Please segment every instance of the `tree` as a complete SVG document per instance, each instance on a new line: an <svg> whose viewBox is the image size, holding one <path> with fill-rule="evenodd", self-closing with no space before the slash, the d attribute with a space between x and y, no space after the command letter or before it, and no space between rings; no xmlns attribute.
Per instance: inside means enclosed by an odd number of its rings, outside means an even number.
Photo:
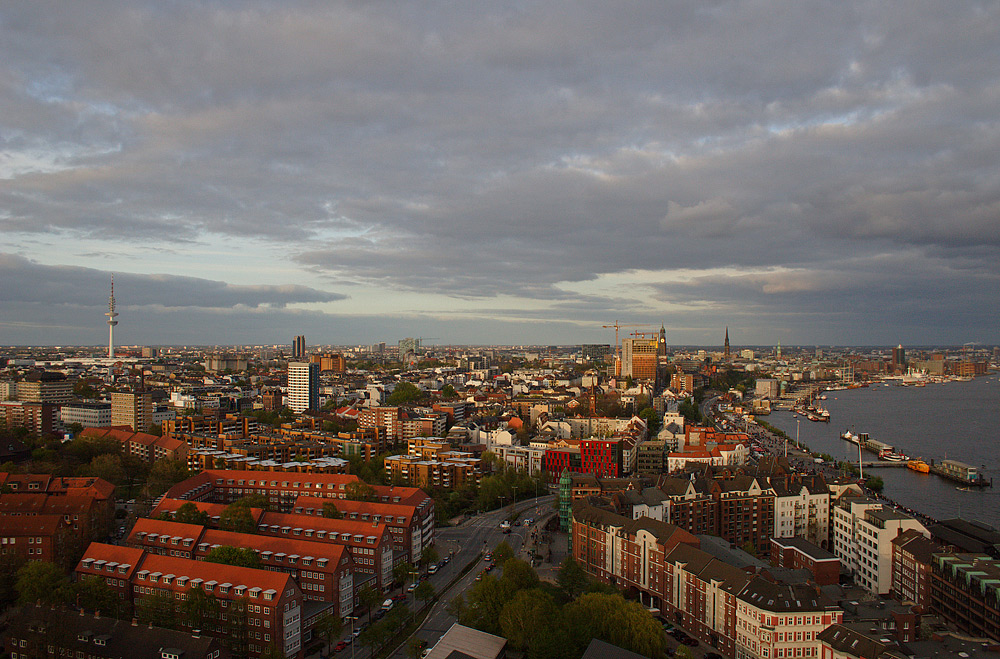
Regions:
<svg viewBox="0 0 1000 659"><path fill-rule="evenodd" d="M406 649L407 656L413 659L420 659L423 651L428 642L416 636L414 636L407 642Z"/></svg>
<svg viewBox="0 0 1000 659"><path fill-rule="evenodd" d="M219 524L220 528L224 530L245 533L251 533L255 531L257 526L249 508L240 504L234 503L226 507L221 514Z"/></svg>
<svg viewBox="0 0 1000 659"><path fill-rule="evenodd" d="M499 543L493 551L494 562L502 566L510 559L514 557L514 551L505 539Z"/></svg>
<svg viewBox="0 0 1000 659"><path fill-rule="evenodd" d="M220 610L220 606L217 599L212 595L207 593L199 586L195 586L187 591L187 599L181 603L181 612L184 620L192 629L205 630L215 624Z"/></svg>
<svg viewBox="0 0 1000 659"><path fill-rule="evenodd" d="M467 592L468 598L459 621L463 625L471 627L499 636L502 632L499 626L499 618L504 606L510 598L510 591L501 582L490 575L486 575L481 581L475 583L472 589Z"/></svg>
<svg viewBox="0 0 1000 659"><path fill-rule="evenodd" d="M198 509L196 505L189 501L181 505L174 513L173 520L180 523L191 524L205 526L209 524L209 516L207 512Z"/></svg>
<svg viewBox="0 0 1000 659"><path fill-rule="evenodd" d="M884 482L881 476L873 476L866 479L865 486L872 491L877 493L881 493L884 488Z"/></svg>
<svg viewBox="0 0 1000 659"><path fill-rule="evenodd" d="M647 407L639 412L638 416L646 422L649 433L652 436L656 435L659 431L662 424L662 415L653 408L651 407Z"/></svg>
<svg viewBox="0 0 1000 659"><path fill-rule="evenodd" d="M72 590L70 582L63 571L53 563L37 561L31 561L20 568L17 573L17 581L15 587L18 593L18 601L22 604L32 604L40 601L45 604L56 605L69 603L72 598Z"/></svg>
<svg viewBox="0 0 1000 659"><path fill-rule="evenodd" d="M444 399L453 399L458 397L457 393L454 387L450 384L445 384L441 391L441 397Z"/></svg>
<svg viewBox="0 0 1000 659"><path fill-rule="evenodd" d="M271 504L266 495L259 493L255 493L251 494L245 495L233 502L234 505L240 505L248 508L258 508L267 511L271 511Z"/></svg>
<svg viewBox="0 0 1000 659"><path fill-rule="evenodd" d="M432 584L428 581L422 581L416 588L413 593L415 599L419 600L425 603L435 597L436 592Z"/></svg>
<svg viewBox="0 0 1000 659"><path fill-rule="evenodd" d="M259 659L285 659L286 656L283 650L276 642L270 642L259 656Z"/></svg>
<svg viewBox="0 0 1000 659"><path fill-rule="evenodd" d="M167 490L174 485L189 477L190 473L184 463L179 460L168 458L161 458L155 462L150 470L146 486L146 494L153 499Z"/></svg>
<svg viewBox="0 0 1000 659"><path fill-rule="evenodd" d="M628 602L620 594L586 593L564 608L565 618L572 627L569 631L571 638L578 639L580 643L595 637L633 652L655 659L664 657L666 648L664 635L660 625L645 608L635 602Z"/></svg>
<svg viewBox="0 0 1000 659"><path fill-rule="evenodd" d="M316 622L314 629L325 641L328 648L332 645L333 640L339 637L343 630L343 621L340 617L336 616L331 613L327 613Z"/></svg>
<svg viewBox="0 0 1000 659"><path fill-rule="evenodd" d="M436 563L439 559L439 555L435 547L431 545L427 545L422 548L419 562L422 567L426 567L432 563Z"/></svg>
<svg viewBox="0 0 1000 659"><path fill-rule="evenodd" d="M558 572L556 579L558 585L569 601L572 601L585 592L589 584L590 579L586 572L582 569L572 556L568 556L562 563Z"/></svg>
<svg viewBox="0 0 1000 659"><path fill-rule="evenodd" d="M376 646L380 646L389 634L389 627L386 618L370 625L363 630L357 638L357 642L369 649L371 654L374 655Z"/></svg>
<svg viewBox="0 0 1000 659"><path fill-rule="evenodd" d="M88 475L97 477L116 485L124 484L125 480L125 473L123 467L122 459L119 455L111 454L102 454L93 458L87 468Z"/></svg>
<svg viewBox="0 0 1000 659"><path fill-rule="evenodd" d="M73 586L76 601L81 608L85 610L99 612L112 617L123 618L126 613L125 608L125 601L120 599L115 591L108 585L104 579L95 575L91 575L83 578Z"/></svg>
<svg viewBox="0 0 1000 659"><path fill-rule="evenodd" d="M407 562L404 562L393 566L392 571L394 583L404 584L415 571L415 567L411 564Z"/></svg>
<svg viewBox="0 0 1000 659"><path fill-rule="evenodd" d="M695 659L694 655L690 649L686 645L681 645L674 651L674 657L677 659Z"/></svg>
<svg viewBox="0 0 1000 659"><path fill-rule="evenodd" d="M155 591L151 594L143 595L141 599L137 600L135 606L135 616L141 624L153 624L157 626L172 629L176 628L178 623L177 609L173 598L165 592Z"/></svg>
<svg viewBox="0 0 1000 659"><path fill-rule="evenodd" d="M512 558L503 563L503 573L500 580L507 590L512 593L537 587L539 584L539 579L537 574L533 568L526 562L517 558Z"/></svg>
<svg viewBox="0 0 1000 659"><path fill-rule="evenodd" d="M345 499L355 501L374 501L377 499L375 490L372 486L364 482L358 481L349 482L345 487Z"/></svg>
<svg viewBox="0 0 1000 659"><path fill-rule="evenodd" d="M382 600L382 593L376 588L369 584L362 587L358 592L359 601L363 607L367 608L369 621L370 621L371 617L372 608Z"/></svg>
<svg viewBox="0 0 1000 659"><path fill-rule="evenodd" d="M415 385L408 382L400 382L395 388L391 394L387 398L387 404L391 406L395 406L419 400L424 397L424 392Z"/></svg>
<svg viewBox="0 0 1000 659"><path fill-rule="evenodd" d="M343 515L337 508L335 503L331 501L323 502L322 511L322 517L329 519L342 519Z"/></svg>
<svg viewBox="0 0 1000 659"><path fill-rule="evenodd" d="M551 597L540 589L532 589L518 592L504 607L501 613L499 622L504 636L511 642L515 649L526 650L533 645L534 639L557 618L559 612Z"/></svg>
<svg viewBox="0 0 1000 659"><path fill-rule="evenodd" d="M244 547L220 546L212 549L204 559L206 562L217 563L248 568L261 569L261 563L257 552L250 548Z"/></svg>

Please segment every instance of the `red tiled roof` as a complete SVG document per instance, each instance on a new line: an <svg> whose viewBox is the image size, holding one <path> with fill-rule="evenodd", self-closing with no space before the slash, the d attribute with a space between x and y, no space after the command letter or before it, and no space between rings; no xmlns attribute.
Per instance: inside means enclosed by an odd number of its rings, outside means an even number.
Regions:
<svg viewBox="0 0 1000 659"><path fill-rule="evenodd" d="M204 527L200 525L190 524L155 519L141 518L136 521L127 541L134 544L144 542L137 537L139 533L163 535L170 537L190 538L196 542L204 531Z"/></svg>
<svg viewBox="0 0 1000 659"><path fill-rule="evenodd" d="M169 512L173 514L181 506L187 503L192 503L200 511L206 512L211 517L220 517L223 511L228 507L227 504L214 503L198 501L190 501L181 499L163 498L160 502L150 514L153 518L164 512ZM251 516L258 524L264 511L259 508L250 508Z"/></svg>
<svg viewBox="0 0 1000 659"><path fill-rule="evenodd" d="M277 600L288 587L298 588L289 574L261 569L255 569L147 553L142 563L143 570L207 581L215 581L219 583L229 583L235 586L243 585L249 588L258 587L265 590L272 589L278 592ZM159 583L156 587L167 587L183 591L189 587L177 587L176 581L168 586Z"/></svg>
<svg viewBox="0 0 1000 659"><path fill-rule="evenodd" d="M341 513L352 513L376 515L398 517L406 517L404 524L409 524L412 518L416 513L416 507L412 505L380 502L363 502L344 499L334 499L301 495L296 500L294 508L311 509L321 511L325 503L332 502Z"/></svg>
<svg viewBox="0 0 1000 659"><path fill-rule="evenodd" d="M347 547L337 544L306 539L278 537L231 532L213 529L207 529L198 544L207 543L211 546L217 545L249 548L259 552L269 551L273 553L297 554L301 556L309 556L329 559L329 567L336 567L341 559L348 551Z"/></svg>
<svg viewBox="0 0 1000 659"><path fill-rule="evenodd" d="M143 549L92 542L86 550L76 568L76 572L84 574L110 574L103 570L93 567L85 568L82 562L86 559L102 560L119 564L126 564L130 566L125 574L125 578L130 578L143 561L145 554Z"/></svg>
<svg viewBox="0 0 1000 659"><path fill-rule="evenodd" d="M295 528L319 530L341 534L348 533L352 535L373 536L380 539L388 532L385 523L374 523L367 521L350 520L340 519L336 520L312 516L268 512L264 514L260 521L261 526L266 525Z"/></svg>

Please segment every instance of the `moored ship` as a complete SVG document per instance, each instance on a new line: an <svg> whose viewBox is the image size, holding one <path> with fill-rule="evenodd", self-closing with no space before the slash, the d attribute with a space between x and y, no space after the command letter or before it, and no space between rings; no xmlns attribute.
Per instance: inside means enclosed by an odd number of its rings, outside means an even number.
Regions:
<svg viewBox="0 0 1000 659"><path fill-rule="evenodd" d="M918 459L914 459L907 462L908 469L921 473L930 473L930 468L928 464L922 460Z"/></svg>

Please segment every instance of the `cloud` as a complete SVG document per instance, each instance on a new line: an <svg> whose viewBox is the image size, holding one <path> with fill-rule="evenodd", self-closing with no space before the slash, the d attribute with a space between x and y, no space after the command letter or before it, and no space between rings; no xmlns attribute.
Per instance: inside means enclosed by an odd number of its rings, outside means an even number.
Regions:
<svg viewBox="0 0 1000 659"><path fill-rule="evenodd" d="M154 274L115 273L116 301L121 308L152 306L175 309L194 308L212 308L219 309L271 307L280 308L290 304L332 302L345 299L345 295L321 291L298 285L235 285L201 278ZM69 266L46 266L17 255L0 253L0 303L28 303L40 305L63 305L96 306L106 305L110 282L110 273L89 268Z"/></svg>
<svg viewBox="0 0 1000 659"><path fill-rule="evenodd" d="M658 316L658 303L629 273L699 271L707 278L656 289L702 305L795 314L806 297L841 281L845 255L871 263L864 290L931 306L962 298L971 272L995 273L1000 262L1000 184L994 157L1000 148L998 48L996 3L737 2L555 2L371 3L259 0L242 3L7 2L0 13L0 230L8 251L53 263L42 242L54 237L86 244L85 253L121 254L137 246L160 250L160 262L193 270L189 247L220 236L230 245L272 246L266 265L296 281L326 280L365 289L368 307L391 314L398 292L438 296L440 314L464 306L549 314L553 329L582 321L599 283L610 276L623 282L621 311ZM148 304L203 308L328 303L338 296L309 288L248 287L245 282L122 277L120 286ZM938 264L935 281L897 279L888 268L901 257ZM735 300L711 279L720 268L744 274L726 283L746 296ZM832 311L850 313L852 297L831 294ZM76 294L104 288L96 269ZM804 334L826 328L810 314L799 326ZM41 277L37 294L60 298ZM613 312L603 303L588 308L593 317Z"/></svg>

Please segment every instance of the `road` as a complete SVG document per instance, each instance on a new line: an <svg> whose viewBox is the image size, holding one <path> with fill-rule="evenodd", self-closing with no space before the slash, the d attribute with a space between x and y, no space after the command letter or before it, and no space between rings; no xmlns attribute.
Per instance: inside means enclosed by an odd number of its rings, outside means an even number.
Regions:
<svg viewBox="0 0 1000 659"><path fill-rule="evenodd" d="M482 561L481 553L495 548L502 540L506 540L517 556L523 557L521 550L526 538L532 529L520 525L514 526L509 534L505 534L499 529L500 522L511 515L512 507L508 506L470 518L457 526L437 528L435 547L442 558L454 552L449 562L428 578L439 594L439 599L433 605L430 612L415 635L433 646L456 620L445 609L452 598L471 587L484 564L472 569L443 593L441 589L447 587L472 560ZM518 519L534 518L536 527L555 512L552 506L555 499L554 494L523 500L517 503ZM368 659L371 653L366 647L353 644L339 653L342 659ZM405 641L391 656L395 659L408 659ZM421 604L409 596L405 604L415 611ZM352 635L349 624L343 637ZM309 658L322 656L316 652ZM394 590L385 597L399 592ZM362 616L362 621L367 620L367 616Z"/></svg>

